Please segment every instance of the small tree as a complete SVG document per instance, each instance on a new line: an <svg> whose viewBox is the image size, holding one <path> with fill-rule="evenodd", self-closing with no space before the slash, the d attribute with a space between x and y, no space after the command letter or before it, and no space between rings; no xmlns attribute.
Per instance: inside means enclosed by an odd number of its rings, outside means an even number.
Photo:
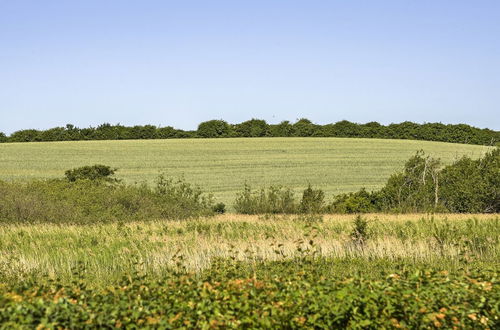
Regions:
<svg viewBox="0 0 500 330"><path fill-rule="evenodd" d="M325 193L320 189L312 189L311 185L309 184L308 188L303 191L303 195L300 204L299 208L301 213L321 213L323 209L324 203L324 199Z"/></svg>
<svg viewBox="0 0 500 330"><path fill-rule="evenodd" d="M101 165L97 164L92 166L85 166L65 171L66 180L73 182L80 180L100 181L111 182L118 182L118 179L110 177L116 173L117 169L105 165Z"/></svg>

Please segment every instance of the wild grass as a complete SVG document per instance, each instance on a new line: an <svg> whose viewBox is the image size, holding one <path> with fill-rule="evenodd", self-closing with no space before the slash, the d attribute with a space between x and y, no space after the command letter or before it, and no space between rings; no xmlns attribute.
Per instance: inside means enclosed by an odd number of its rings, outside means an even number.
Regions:
<svg viewBox="0 0 500 330"><path fill-rule="evenodd" d="M71 281L73 269L79 265L85 265L85 278L96 285L104 285L138 270L154 276L160 276L175 267L194 273L204 270L219 258L241 260L248 264L255 264L264 261L292 260L305 254L325 257L344 264L342 272L374 272L379 274L397 264L430 265L435 268L451 270L481 264L500 269L500 217L496 215L454 215L438 216L418 214L398 215L377 214L362 216L367 221L366 238L361 242L353 238L355 215L299 216L249 216L228 214L192 221L167 221L102 224L83 226L44 224L34 225L5 225L0 227L0 275L7 282L18 282L28 278L57 278L63 281Z"/></svg>
<svg viewBox="0 0 500 330"><path fill-rule="evenodd" d="M124 141L92 141L0 144L0 180L12 180L42 178L61 178L66 170L84 165L103 164L118 168L117 177L128 183L141 182L152 183L159 173L163 172L169 177L183 177L189 182L198 184L207 192L212 192L217 199L229 205L233 202L237 192L241 190L245 182L254 187L259 187L277 184L292 188L297 193L309 184L325 191L326 195L355 191L363 187L372 190L380 188L391 174L401 169L406 160L418 150L423 149L428 155L441 158L446 165L464 154L476 159L488 151L489 147L422 141L338 138L232 138L227 139L146 140Z"/></svg>

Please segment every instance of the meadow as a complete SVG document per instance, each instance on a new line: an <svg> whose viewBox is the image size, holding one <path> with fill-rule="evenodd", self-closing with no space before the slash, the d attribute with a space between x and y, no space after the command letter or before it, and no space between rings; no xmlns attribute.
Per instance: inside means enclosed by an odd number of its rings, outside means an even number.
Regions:
<svg viewBox="0 0 500 330"><path fill-rule="evenodd" d="M399 328L497 328L500 323L500 294L498 278L500 243L500 218L496 215L444 215L417 214L395 215L373 214L360 218L350 215L255 216L225 215L188 221L138 222L78 226L45 224L37 225L5 225L0 228L1 245L0 264L0 328L202 328Z"/></svg>
<svg viewBox="0 0 500 330"><path fill-rule="evenodd" d="M179 265L188 272L198 273L210 267L211 263L218 258L239 260L253 264L265 261L292 260L306 251L313 252L318 256L346 261L345 269L334 271L346 275L353 271L360 272L370 276L384 274L399 263L420 264L440 269L459 269L469 257L471 262L488 264L498 267L500 260L500 219L499 215L471 214L426 215L422 214L390 215L386 214L369 214L362 217L367 226L360 244L353 237L355 215L241 215L228 214L186 221L162 221L83 225L83 226L47 224L31 225L5 225L0 227L0 270L4 279L10 279L14 282L32 277L39 278L47 277L70 283L73 269L82 263L85 267L85 278L94 285L103 286L112 283L124 275L139 271L159 277ZM369 263L374 260L384 261L386 269L371 269ZM365 264L365 268L359 268L359 262Z"/></svg>
<svg viewBox="0 0 500 330"><path fill-rule="evenodd" d="M65 170L85 165L103 164L118 168L117 176L128 183L152 182L161 172L170 177L184 177L187 181L201 186L204 191L213 193L216 199L231 205L237 192L241 190L245 182L254 187L259 187L276 184L292 188L298 192L309 184L321 189L328 195L359 190L364 186L368 191L380 188L391 174L401 169L406 160L421 148L430 156L441 158L445 165L465 155L476 159L492 148L481 146L422 141L343 138L259 138L152 140L54 142L20 143L0 144L0 180L26 180L36 178L61 178Z"/></svg>
<svg viewBox="0 0 500 330"><path fill-rule="evenodd" d="M500 294L498 278L500 267L500 218L498 214L451 213L450 209L429 208L429 213L399 213L397 208L374 214L328 214L333 209L304 207L324 197L323 191L303 188L310 184L331 194L362 188L399 187L398 196L409 181L408 203L434 201L435 193L430 169L433 160L414 153L420 149L448 164L464 155L477 159L488 151L489 147L416 141L333 138L249 138L243 139L211 139L104 141L0 144L0 179L8 181L0 183L0 328L245 328L477 328L492 329L500 327ZM481 206L478 212L498 212L496 185L499 155L497 149L478 160L467 159L442 169L440 191L453 190L451 198L443 192L441 201L460 201L470 211L476 202L491 204L491 209ZM213 200L202 192L213 192L218 200L232 205L245 182L256 188L271 184L282 185L285 198L289 187L304 194L292 212L270 212L260 206L253 214L217 213ZM127 184L119 183L112 177L78 177L103 167L65 170L99 162L119 169L116 176ZM373 199L375 195L361 191L340 202L350 207ZM274 194L250 194L251 200L276 202ZM414 204L416 212L426 211L425 204ZM394 172L403 170L402 174L386 181ZM60 180L32 180L56 177Z"/></svg>

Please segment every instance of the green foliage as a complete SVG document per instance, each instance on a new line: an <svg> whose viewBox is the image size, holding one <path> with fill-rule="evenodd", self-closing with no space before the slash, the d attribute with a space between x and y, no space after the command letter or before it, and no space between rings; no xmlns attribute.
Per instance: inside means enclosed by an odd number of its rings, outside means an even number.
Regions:
<svg viewBox="0 0 500 330"><path fill-rule="evenodd" d="M236 212L244 214L287 213L297 213L298 209L298 205L294 198L294 194L291 189L278 186L271 186L267 189L263 188L257 191L253 191L249 185L245 184L243 192L238 193L234 205Z"/></svg>
<svg viewBox="0 0 500 330"><path fill-rule="evenodd" d="M378 194L378 203L382 210L394 210L402 212L443 211L466 213L495 213L500 211L500 148L496 148L482 158L475 160L465 157L442 169L439 168L439 161L426 156L420 151L406 163L403 172L395 174L389 179L386 185Z"/></svg>
<svg viewBox="0 0 500 330"><path fill-rule="evenodd" d="M325 193L320 189L313 189L310 184L303 192L302 198L300 202L299 209L300 213L320 213L324 212L324 201Z"/></svg>
<svg viewBox="0 0 500 330"><path fill-rule="evenodd" d="M6 135L4 134L6 133L0 132L0 143L3 143L8 141L8 139Z"/></svg>
<svg viewBox="0 0 500 330"><path fill-rule="evenodd" d="M360 245L364 244L369 237L368 226L368 221L360 215L357 215L353 223L353 229L350 236L352 241Z"/></svg>
<svg viewBox="0 0 500 330"><path fill-rule="evenodd" d="M215 204L212 209L214 212L215 213L220 214L224 214L226 211L226 207L224 203L218 202L220 203Z"/></svg>
<svg viewBox="0 0 500 330"><path fill-rule="evenodd" d="M294 136L295 129L293 124L292 124L288 121L282 121L282 122L276 125L270 125L270 135L274 137L289 137Z"/></svg>
<svg viewBox="0 0 500 330"><path fill-rule="evenodd" d="M334 213L348 214L357 213L365 213L376 212L380 210L377 204L377 193L372 192L368 192L363 188L356 192L335 195L331 203L327 208L329 212Z"/></svg>
<svg viewBox="0 0 500 330"><path fill-rule="evenodd" d="M74 182L78 180L103 181L108 182L117 182L117 179L111 177L116 173L117 169L111 168L110 166L102 165L97 164L92 166L85 166L65 171L65 175L66 179L70 182Z"/></svg>
<svg viewBox="0 0 500 330"><path fill-rule="evenodd" d="M57 127L43 131L31 129L16 131L7 138L7 142L65 141L80 140L106 140L147 139L189 138L200 137L210 138L219 137L261 137L265 136L280 137L298 136L303 137L317 136L326 137L349 137L374 138L424 140L495 146L500 140L500 132L487 129L480 129L463 124L453 125L446 125L439 123L418 124L410 122L406 122L385 126L375 122L359 124L343 120L333 124L319 125L313 124L310 120L303 118L292 124L286 120L276 125L267 124L264 120L253 119L237 124L232 125L222 120L212 120L201 123L196 131L182 131L169 126L161 128L151 125L127 127L119 124L113 125L105 123L96 127L83 128L81 129L69 124L64 127Z"/></svg>
<svg viewBox="0 0 500 330"><path fill-rule="evenodd" d="M249 272L243 263L226 260L215 261L211 268L199 275L175 273L159 278L152 278L139 272L124 276L122 280L103 289L96 289L81 279L84 267L76 268L74 282L70 285L61 286L58 282L34 282L30 286L20 285L14 287L0 286L0 322L4 327L49 328L197 328L394 328L498 328L500 292L497 272L488 271L462 274L450 274L444 271L412 268L410 272L404 270L371 280L357 274L341 279L327 274L324 267L330 260L316 259L307 261L303 259L290 262L260 263Z"/></svg>
<svg viewBox="0 0 500 330"><path fill-rule="evenodd" d="M261 137L268 136L269 131L269 127L267 123L263 120L256 119L253 119L234 125L235 136L242 137Z"/></svg>
<svg viewBox="0 0 500 330"><path fill-rule="evenodd" d="M293 136L303 137L316 136L321 136L323 135L317 133L319 132L318 126L313 124L310 120L303 118L299 120L294 124L293 125L293 129L294 133Z"/></svg>
<svg viewBox="0 0 500 330"><path fill-rule="evenodd" d="M463 157L452 165L443 169L441 176L440 198L445 207L452 212L459 212L496 213L500 212L500 147L488 153L482 158L477 160L473 160L467 157Z"/></svg>
<svg viewBox="0 0 500 330"><path fill-rule="evenodd" d="M212 120L200 123L197 130L197 135L204 138L213 138L226 137L230 136L232 132L232 128L226 121L220 120Z"/></svg>
<svg viewBox="0 0 500 330"><path fill-rule="evenodd" d="M384 209L395 210L402 212L418 212L435 210L439 205L439 201L436 190L439 179L440 161L425 155L423 151L419 151L416 155L412 157L406 162L403 172L397 173L391 176L384 188L381 189L379 196Z"/></svg>
<svg viewBox="0 0 500 330"><path fill-rule="evenodd" d="M213 200L211 196L204 195L199 188L194 187L182 180L165 179L161 175L155 188L151 188L145 185L105 184L98 184L94 181L88 180L77 180L72 182L65 180L32 181L25 183L0 181L0 223L30 223L87 224L113 222L125 222L139 220L148 221L158 219L183 219L213 214Z"/></svg>
<svg viewBox="0 0 500 330"><path fill-rule="evenodd" d="M407 213L430 212L487 213L495 213L500 212L500 148L496 148L482 158L475 160L465 157L441 169L439 160L425 155L423 151L418 152L406 162L403 171L392 175L380 191L368 192L364 189L354 192L335 195L332 202L324 206L324 192L320 190L315 190L310 186L304 190L302 198L298 205L294 200L291 190L280 187L271 187L267 190L262 188L260 192L252 192L249 186L245 186L244 191L237 196L235 208L237 212L249 214L269 213L365 213L386 211Z"/></svg>

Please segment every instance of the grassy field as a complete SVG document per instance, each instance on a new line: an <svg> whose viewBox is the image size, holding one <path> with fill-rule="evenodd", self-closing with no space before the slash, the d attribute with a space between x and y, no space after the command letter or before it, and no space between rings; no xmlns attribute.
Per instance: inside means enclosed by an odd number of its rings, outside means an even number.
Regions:
<svg viewBox="0 0 500 330"><path fill-rule="evenodd" d="M0 227L0 275L15 282L27 277L43 278L47 276L68 282L72 279L72 269L80 262L85 265L87 280L94 284L113 283L122 276L140 270L156 277L180 263L189 271L198 272L210 266L214 258L234 258L251 263L289 259L299 256L305 251L313 251L324 257L347 261L343 270L336 270L337 275L348 276L350 271L363 272L377 276L391 270L391 263L421 264L451 271L465 265L467 260L487 264L498 269L500 252L500 218L496 215L462 215L454 214L433 216L420 214L394 215L375 214L364 216L368 221L368 233L366 243L361 247L353 243L350 236L353 231L353 215L332 215L323 217L321 221L311 216L259 216L225 215L193 221L141 222L126 224L98 224L87 226L32 225L7 225ZM370 270L370 263L374 260L382 260L388 269L377 269L379 264Z"/></svg>
<svg viewBox="0 0 500 330"><path fill-rule="evenodd" d="M31 224L5 224L0 227L0 328L38 329L109 328L221 329L234 328L364 328L426 328L497 329L500 324L500 292L498 278L500 267L500 218L498 214L407 214L401 215L369 214L357 219L355 215L265 215L257 216L226 214L220 216L187 220L118 222L110 224L96 223L89 225Z"/></svg>
<svg viewBox="0 0 500 330"><path fill-rule="evenodd" d="M448 163L463 155L478 157L487 151L488 147L423 141L335 138L236 138L230 139L148 140L118 141L95 141L0 144L0 180L62 177L66 169L99 163L119 168L118 176L128 182L150 182L161 172L174 177L183 176L190 182L202 186L205 191L214 193L215 197L230 204L246 182L255 187L271 184L278 184L301 190L309 183L324 190L327 194L352 191L364 187L370 190L380 188L391 174L400 169L406 160L418 150L422 149Z"/></svg>

